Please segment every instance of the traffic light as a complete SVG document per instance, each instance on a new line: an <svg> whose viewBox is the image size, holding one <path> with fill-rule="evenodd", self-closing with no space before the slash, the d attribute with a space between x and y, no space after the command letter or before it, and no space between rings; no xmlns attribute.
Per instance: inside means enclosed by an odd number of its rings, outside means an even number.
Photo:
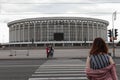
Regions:
<svg viewBox="0 0 120 80"><path fill-rule="evenodd" d="M115 37L119 36L118 35L118 29L115 29Z"/></svg>
<svg viewBox="0 0 120 80"><path fill-rule="evenodd" d="M108 36L111 37L112 37L112 31L110 30L108 30Z"/></svg>

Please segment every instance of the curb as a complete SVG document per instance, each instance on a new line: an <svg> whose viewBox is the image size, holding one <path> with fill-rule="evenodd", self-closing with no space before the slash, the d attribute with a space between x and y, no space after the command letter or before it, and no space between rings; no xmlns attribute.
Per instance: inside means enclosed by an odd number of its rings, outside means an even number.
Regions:
<svg viewBox="0 0 120 80"><path fill-rule="evenodd" d="M53 58L0 58L0 60L48 60L61 59L86 59L86 57L75 57L77 58L71 57L57 57Z"/></svg>

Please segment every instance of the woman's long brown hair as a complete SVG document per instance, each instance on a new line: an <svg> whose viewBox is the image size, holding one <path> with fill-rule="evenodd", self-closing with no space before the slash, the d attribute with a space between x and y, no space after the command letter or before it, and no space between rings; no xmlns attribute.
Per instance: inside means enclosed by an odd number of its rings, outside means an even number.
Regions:
<svg viewBox="0 0 120 80"><path fill-rule="evenodd" d="M104 53L102 54L107 54L108 52L108 48L105 42L102 38L98 37L97 39L96 37L93 43L92 47L90 51L90 55L95 54Z"/></svg>

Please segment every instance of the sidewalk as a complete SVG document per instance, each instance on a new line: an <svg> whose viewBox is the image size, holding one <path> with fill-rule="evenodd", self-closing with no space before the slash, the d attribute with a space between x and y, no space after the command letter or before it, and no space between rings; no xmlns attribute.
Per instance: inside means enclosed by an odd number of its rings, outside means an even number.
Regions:
<svg viewBox="0 0 120 80"><path fill-rule="evenodd" d="M0 50L0 59L46 59L46 50L42 49L44 50ZM52 58L83 58L84 57L85 59L88 53L88 50L80 49L82 50L78 49L56 49L54 53L54 57Z"/></svg>
<svg viewBox="0 0 120 80"><path fill-rule="evenodd" d="M32 49L34 50L0 50L0 59L46 59L46 50L44 49L36 50ZM89 49L55 49L54 55L53 58L86 58L87 57L89 53ZM115 53L116 57L120 57L120 53L119 55L120 49L116 49L116 55ZM112 52L112 49L108 50L111 52Z"/></svg>
<svg viewBox="0 0 120 80"><path fill-rule="evenodd" d="M44 52L40 52L40 54L38 51L28 50L0 50L0 59L40 59L44 58L45 59L46 58L46 54Z"/></svg>

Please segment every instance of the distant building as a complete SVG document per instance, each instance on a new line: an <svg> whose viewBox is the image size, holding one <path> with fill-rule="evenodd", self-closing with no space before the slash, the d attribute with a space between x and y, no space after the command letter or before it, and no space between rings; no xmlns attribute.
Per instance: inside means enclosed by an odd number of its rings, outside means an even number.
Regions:
<svg viewBox="0 0 120 80"><path fill-rule="evenodd" d="M92 43L93 39L97 37L102 37L106 42L107 40L107 27L109 24L109 22L108 21L94 18L78 17L41 17L39 18L30 18L18 20L13 21L8 23L9 31L9 42L10 44L14 44L14 46L19 46L19 45L23 46L27 46L31 44L34 44L36 46L43 46L47 44L53 44L55 46L69 46L67 45L76 46L81 46L85 43L87 44Z"/></svg>

